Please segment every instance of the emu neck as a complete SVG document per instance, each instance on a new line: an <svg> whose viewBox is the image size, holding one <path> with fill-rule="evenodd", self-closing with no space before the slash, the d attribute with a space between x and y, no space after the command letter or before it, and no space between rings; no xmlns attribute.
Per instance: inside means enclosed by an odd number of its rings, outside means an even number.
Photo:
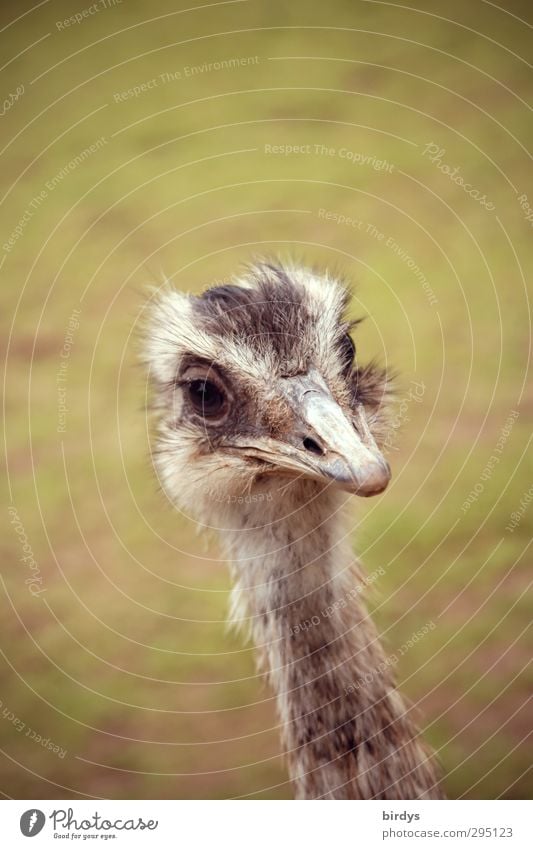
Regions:
<svg viewBox="0 0 533 849"><path fill-rule="evenodd" d="M235 583L232 616L237 623L248 628L258 650L260 668L267 672L275 694L291 776L297 798L355 798L404 799L441 797L434 767L394 686L391 671L361 597L367 584L378 577L376 573L364 579L352 553L340 509L342 498L325 492L304 500L300 509L294 494L282 503L274 498L243 507L239 517L240 527L226 535Z"/></svg>

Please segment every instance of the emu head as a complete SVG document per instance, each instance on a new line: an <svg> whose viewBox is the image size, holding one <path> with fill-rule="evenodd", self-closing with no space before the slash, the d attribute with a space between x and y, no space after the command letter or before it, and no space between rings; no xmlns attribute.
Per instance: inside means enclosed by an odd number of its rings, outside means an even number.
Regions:
<svg viewBox="0 0 533 849"><path fill-rule="evenodd" d="M148 307L144 350L152 391L152 407L158 421L153 455L161 484L172 501L204 518L216 512L215 506L239 501L270 488L306 486L309 492L337 488L366 497L384 491L391 472L378 447L384 434L388 380L384 371L372 365L359 366L351 333L356 324L344 318L349 294L339 283L307 269L263 262L251 267L236 284L213 287L198 297L188 296L169 288L158 291Z"/></svg>

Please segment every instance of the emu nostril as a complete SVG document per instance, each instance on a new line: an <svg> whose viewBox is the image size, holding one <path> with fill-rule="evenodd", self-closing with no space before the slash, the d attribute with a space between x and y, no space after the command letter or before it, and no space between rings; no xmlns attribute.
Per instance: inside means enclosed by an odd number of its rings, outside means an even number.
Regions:
<svg viewBox="0 0 533 849"><path fill-rule="evenodd" d="M306 450L312 453L322 456L324 452L320 445L311 438L308 437L303 440L303 444Z"/></svg>

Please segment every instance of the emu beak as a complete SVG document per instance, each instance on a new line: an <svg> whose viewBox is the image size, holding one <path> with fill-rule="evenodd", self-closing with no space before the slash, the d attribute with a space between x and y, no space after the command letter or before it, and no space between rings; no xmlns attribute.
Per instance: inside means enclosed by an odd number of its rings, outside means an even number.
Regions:
<svg viewBox="0 0 533 849"><path fill-rule="evenodd" d="M361 404L349 419L335 399L317 371L295 377L283 378L276 388L283 395L293 414L292 421L285 432L276 438L264 437L235 447L249 456L266 461L275 471L296 474L335 484L346 491L365 497L381 493L387 487L391 474L389 465L379 450L370 431L365 412Z"/></svg>
<svg viewBox="0 0 533 849"><path fill-rule="evenodd" d="M306 465L310 464L316 477L329 480L351 493L366 497L382 493L388 485L391 475L390 467L378 448L370 432L365 412L362 405L358 407L352 423L328 391L307 390L302 396L300 410L300 421L303 427L291 435L293 444L306 453Z"/></svg>
<svg viewBox="0 0 533 849"><path fill-rule="evenodd" d="M329 480L348 492L363 496L377 495L386 489L391 476L390 467L378 448L370 431L364 408L359 405L351 421L331 395L327 386L317 372L308 375L284 379L284 394L291 406L295 416L295 426L286 437L295 451L292 458L302 463L302 472L323 480Z"/></svg>

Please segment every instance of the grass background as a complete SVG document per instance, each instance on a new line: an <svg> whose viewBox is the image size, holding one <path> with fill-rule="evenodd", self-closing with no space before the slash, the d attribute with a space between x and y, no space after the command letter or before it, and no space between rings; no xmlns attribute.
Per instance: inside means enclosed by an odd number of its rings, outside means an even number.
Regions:
<svg viewBox="0 0 533 849"><path fill-rule="evenodd" d="M5 60L1 73L4 97L23 84L25 92L2 114L1 321L5 350L5 421L6 503L17 511L42 578L43 593L33 598L25 581L31 574L8 510L2 540L1 791L14 798L82 797L165 798L290 797L271 694L254 671L253 654L225 625L230 579L216 543L165 504L151 473L144 411L144 378L136 367L134 337L145 284L168 277L186 291L226 279L255 252L278 251L341 269L358 282L353 315L368 315L356 338L362 360L375 356L401 371L392 484L380 498L354 504L354 535L368 571L384 566L370 603L391 654L428 621L437 626L398 660L397 674L443 764L450 797L531 797L528 642L531 516L526 507L514 532L505 529L531 485L530 311L526 283L532 251L531 229L518 200L525 193L533 206L530 157L531 11L526 2L432 2L413 7L377 2L233 2L210 5L122 0L67 27L60 22L85 7L51 0L37 7L6 1L0 11ZM81 310L67 363L65 433L58 432L57 376L72 310ZM455 169L496 208L487 211L423 153L430 142L445 150L439 161ZM512 410L519 412L491 474L481 479ZM437 301L431 301L409 264L386 244L390 238L421 268ZM252 56L252 65L187 73L189 67ZM48 190L45 185L99 138L106 141ZM269 154L264 145L309 145L311 153ZM342 150L387 162L388 170L350 162ZM321 208L362 221L358 228L321 218ZM403 405L413 380L424 386L421 400ZM7 241L28 208L33 214L12 246ZM45 748L27 729L67 751L63 758ZM137 96L118 96L153 79L157 81ZM479 493L468 509L461 508L476 486Z"/></svg>

